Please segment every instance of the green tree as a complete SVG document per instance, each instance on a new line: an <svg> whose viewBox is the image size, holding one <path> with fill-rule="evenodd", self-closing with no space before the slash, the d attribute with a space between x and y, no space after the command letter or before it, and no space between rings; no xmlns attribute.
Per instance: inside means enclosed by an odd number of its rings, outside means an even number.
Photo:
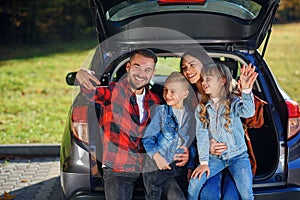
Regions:
<svg viewBox="0 0 300 200"><path fill-rule="evenodd" d="M0 42L9 43L19 43L34 44L38 42L45 42L53 40L72 40L87 36L93 31L92 26L92 20L88 5L88 0L85 1L81 0L56 0L48 1L42 0L38 1L34 0L28 0L24 1L16 0L0 0L0 33L2 36Z"/></svg>
<svg viewBox="0 0 300 200"><path fill-rule="evenodd" d="M278 11L276 17L276 21L279 23L284 23L288 22L299 21L300 19L300 1L298 0L281 0L281 3L278 9Z"/></svg>

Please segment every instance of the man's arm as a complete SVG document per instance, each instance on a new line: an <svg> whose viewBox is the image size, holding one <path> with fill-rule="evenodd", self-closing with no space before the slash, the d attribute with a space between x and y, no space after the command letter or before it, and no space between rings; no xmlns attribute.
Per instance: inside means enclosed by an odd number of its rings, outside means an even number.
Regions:
<svg viewBox="0 0 300 200"><path fill-rule="evenodd" d="M94 90L96 89L96 85L100 85L101 84L99 80L94 76L95 72L90 70L85 69L81 69L77 72L76 77L76 81L78 81L80 85L87 89L88 90Z"/></svg>

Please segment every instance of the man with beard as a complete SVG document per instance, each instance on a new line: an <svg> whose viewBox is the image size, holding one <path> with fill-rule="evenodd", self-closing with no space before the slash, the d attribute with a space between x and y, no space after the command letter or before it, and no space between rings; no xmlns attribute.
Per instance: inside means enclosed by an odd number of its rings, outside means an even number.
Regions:
<svg viewBox="0 0 300 200"><path fill-rule="evenodd" d="M103 177L105 185L105 193L106 199L116 200L121 199L127 200L132 198L135 185L139 179L141 174L142 166L145 156L145 151L141 141L144 130L150 121L150 108L154 105L160 103L160 98L149 90L148 85L155 72L155 68L157 61L156 55L150 49L140 49L132 51L129 62L125 65L127 73L117 82L112 82L106 87L93 87L92 81L99 85L99 80L95 77L91 71L83 70L79 70L76 77L81 85L81 90L89 100L101 105L103 109L103 115L99 121L100 126L103 131ZM178 166L184 166L187 161L188 153L185 153L178 161Z"/></svg>

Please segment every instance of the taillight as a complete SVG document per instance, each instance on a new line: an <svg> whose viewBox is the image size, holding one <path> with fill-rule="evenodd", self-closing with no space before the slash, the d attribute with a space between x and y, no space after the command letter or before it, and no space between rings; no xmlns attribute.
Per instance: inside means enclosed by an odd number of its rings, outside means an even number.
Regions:
<svg viewBox="0 0 300 200"><path fill-rule="evenodd" d="M300 129L300 112L298 103L292 100L286 100L286 104L288 108L288 118L289 116L288 123L288 131L287 135L288 139L290 139L299 133Z"/></svg>
<svg viewBox="0 0 300 200"><path fill-rule="evenodd" d="M87 144L89 143L89 139L87 117L87 111L88 107L86 106L77 106L79 107L74 107L72 111L72 120L71 124L73 136L79 140Z"/></svg>

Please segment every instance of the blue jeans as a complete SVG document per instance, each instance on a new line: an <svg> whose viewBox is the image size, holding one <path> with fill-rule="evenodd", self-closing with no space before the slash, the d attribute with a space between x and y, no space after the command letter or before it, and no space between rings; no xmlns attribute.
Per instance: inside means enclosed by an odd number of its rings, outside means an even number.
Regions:
<svg viewBox="0 0 300 200"><path fill-rule="evenodd" d="M221 198L221 192L222 176L222 172L220 172L206 181L200 193L200 199L207 200L220 200Z"/></svg>
<svg viewBox="0 0 300 200"><path fill-rule="evenodd" d="M115 172L110 168L103 168L104 190L105 188L105 199L108 200L127 200L132 199L134 190L134 187L139 180L141 176L140 177L140 173L130 172Z"/></svg>
<svg viewBox="0 0 300 200"><path fill-rule="evenodd" d="M240 198L239 193L237 189L234 181L231 175L227 169L226 169L221 172L210 178L206 181L200 193L200 199L209 200L221 200L219 199L226 200L239 200Z"/></svg>
<svg viewBox="0 0 300 200"><path fill-rule="evenodd" d="M217 174L222 171L227 167L235 183L241 197L241 199L250 200L254 199L252 187L252 173L250 164L247 152L240 155L227 160L222 160L215 157L210 157L209 163L210 171L210 176L209 178L213 177ZM188 190L188 200L198 200L200 191L207 179L205 174L200 178L195 178L190 180Z"/></svg>
<svg viewBox="0 0 300 200"><path fill-rule="evenodd" d="M235 200L239 200L240 198L240 196L234 181L229 171L227 170L225 170L223 174L222 189L222 198L220 199L226 200L230 200L234 199ZM251 183L252 185L252 182Z"/></svg>

